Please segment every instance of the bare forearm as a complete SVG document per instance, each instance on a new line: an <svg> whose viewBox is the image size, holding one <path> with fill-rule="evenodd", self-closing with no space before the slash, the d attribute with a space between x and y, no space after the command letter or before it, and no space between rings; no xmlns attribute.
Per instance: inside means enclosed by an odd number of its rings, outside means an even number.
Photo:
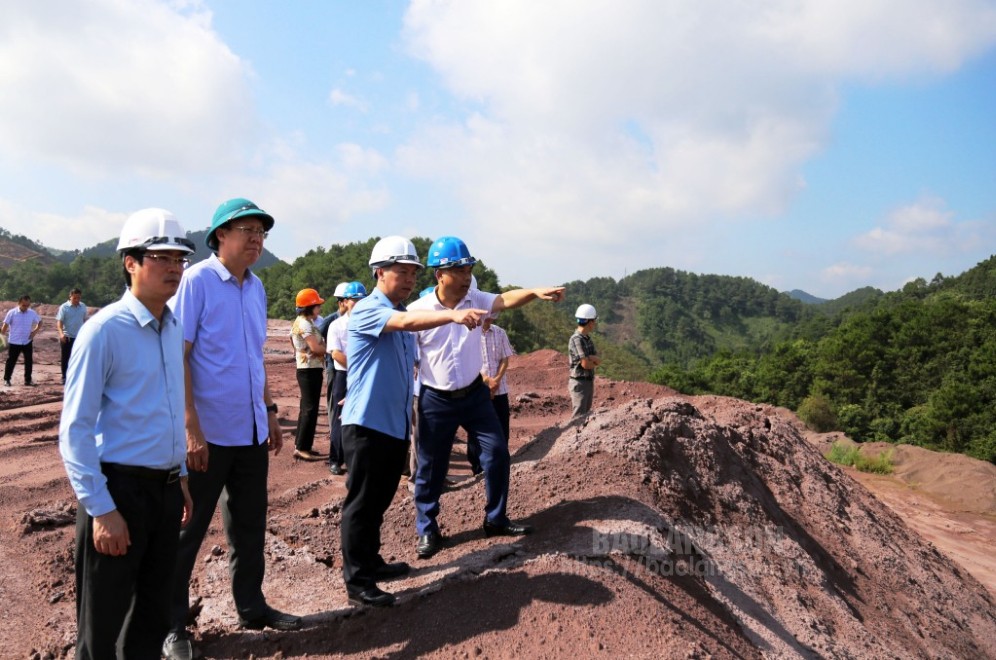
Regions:
<svg viewBox="0 0 996 660"><path fill-rule="evenodd" d="M486 315L485 310L465 310L460 312L453 310L430 311L416 310L415 311L399 312L391 317L385 327L388 331L418 331L432 329L453 322L461 322L461 318L465 316L467 311L476 311Z"/></svg>
<svg viewBox="0 0 996 660"><path fill-rule="evenodd" d="M537 293L532 289L514 289L500 294L493 311L500 311L503 309L513 309L521 306L537 298Z"/></svg>

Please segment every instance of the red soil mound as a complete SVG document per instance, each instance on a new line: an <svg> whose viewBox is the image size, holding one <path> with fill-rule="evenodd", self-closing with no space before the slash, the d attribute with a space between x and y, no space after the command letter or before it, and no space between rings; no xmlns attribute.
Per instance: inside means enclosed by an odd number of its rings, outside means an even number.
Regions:
<svg viewBox="0 0 996 660"><path fill-rule="evenodd" d="M296 633L238 631L231 603L223 537L216 519L196 568L191 592L200 598L194 641L204 657L579 657L607 654L640 657L996 657L996 621L992 596L974 577L924 539L845 471L825 461L786 411L719 397L688 398L650 384L596 382L596 411L585 426L570 426L564 357L549 350L514 358L509 377L513 403L513 465L509 515L534 523L538 532L522 539L485 539L481 531L483 484L469 474L461 444L454 452L451 474L461 481L443 497L440 521L449 546L427 562L415 559L414 515L409 491L402 485L384 523L384 557L409 561L417 570L387 587L400 595L398 606L385 610L358 610L347 605L340 574L339 510L344 494L343 477L331 477L321 463L294 463L287 450L271 462L267 594L273 606L305 615L308 628ZM56 439L59 410L58 355L53 333L39 337L39 387L0 390L0 509L4 519L0 587L4 602L0 644L5 657L64 657L74 641L71 514L76 506L58 458ZM272 321L267 359L288 440L296 418L297 387L286 339L289 323Z"/></svg>

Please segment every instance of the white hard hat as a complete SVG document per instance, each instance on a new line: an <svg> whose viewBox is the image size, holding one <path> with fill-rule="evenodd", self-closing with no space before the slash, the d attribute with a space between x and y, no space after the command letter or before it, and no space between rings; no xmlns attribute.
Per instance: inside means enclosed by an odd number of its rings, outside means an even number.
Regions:
<svg viewBox="0 0 996 660"><path fill-rule="evenodd" d="M336 287L333 294L333 297L342 299L346 297L346 288L349 282L340 282Z"/></svg>
<svg viewBox="0 0 996 660"><path fill-rule="evenodd" d="M470 288L475 289L479 289L478 284L476 277L472 274L471 277L471 281Z"/></svg>
<svg viewBox="0 0 996 660"><path fill-rule="evenodd" d="M582 304L577 308L575 316L579 322L597 319L597 313L594 306L587 304Z"/></svg>
<svg viewBox="0 0 996 660"><path fill-rule="evenodd" d="M368 265L373 269L390 265L396 263L411 264L423 268L422 264L419 260L415 247L411 241L401 236L389 236L381 239L374 245Z"/></svg>
<svg viewBox="0 0 996 660"><path fill-rule="evenodd" d="M171 212L157 208L149 208L135 212L126 220L120 236L117 251L121 252L132 249L157 250L177 250L192 254L195 250L195 244L186 237L186 233L175 216Z"/></svg>

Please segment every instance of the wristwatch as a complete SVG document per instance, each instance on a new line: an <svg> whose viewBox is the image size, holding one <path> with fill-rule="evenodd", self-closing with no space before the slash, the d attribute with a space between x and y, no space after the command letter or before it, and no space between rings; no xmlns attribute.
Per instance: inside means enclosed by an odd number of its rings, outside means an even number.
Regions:
<svg viewBox="0 0 996 660"><path fill-rule="evenodd" d="M269 413L277 413L278 411L278 407L276 403L273 403L266 406L266 411Z"/></svg>

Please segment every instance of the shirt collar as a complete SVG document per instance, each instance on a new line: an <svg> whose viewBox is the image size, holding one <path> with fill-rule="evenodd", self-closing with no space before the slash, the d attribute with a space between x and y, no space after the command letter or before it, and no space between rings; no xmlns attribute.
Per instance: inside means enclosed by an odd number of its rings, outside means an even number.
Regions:
<svg viewBox="0 0 996 660"><path fill-rule="evenodd" d="M134 295L130 289L127 289L122 298L123 302L139 324L143 327L153 324L157 328L161 327L168 323L172 323L173 313L168 304L164 308L162 323L159 322L142 302Z"/></svg>
<svg viewBox="0 0 996 660"><path fill-rule="evenodd" d="M238 281L235 275L230 272L220 260L213 252L210 257L206 260L207 265L206 267L213 271L222 281ZM250 280L255 276L248 267L243 282Z"/></svg>
<svg viewBox="0 0 996 660"><path fill-rule="evenodd" d="M390 300L380 289L375 287L372 293L362 300L364 300L373 298L383 305L391 307L400 311L407 311L403 303L399 303L395 306Z"/></svg>

